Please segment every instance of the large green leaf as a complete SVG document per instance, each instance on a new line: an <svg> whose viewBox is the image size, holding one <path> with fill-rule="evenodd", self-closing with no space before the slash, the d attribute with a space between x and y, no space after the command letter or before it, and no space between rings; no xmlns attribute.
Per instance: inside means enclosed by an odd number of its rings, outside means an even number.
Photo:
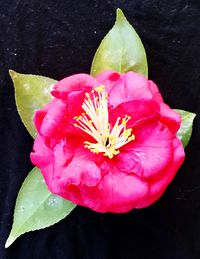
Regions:
<svg viewBox="0 0 200 259"><path fill-rule="evenodd" d="M76 205L72 204L71 202L51 193L47 188L43 178L38 168L35 167L28 175L23 184L19 192L17 197L14 215L14 220L11 232L7 240L5 247L9 247L19 236L27 232L44 228L54 224L64 218L74 209Z"/></svg>
<svg viewBox="0 0 200 259"><path fill-rule="evenodd" d="M52 97L51 98L50 92L52 88L56 81L50 78L42 76L27 74L21 74L14 71L10 69L9 73L13 81L15 89L15 97L16 101L17 109L22 121L32 137L36 137L36 132L35 127L33 123L33 116L36 110L41 108L50 101Z"/></svg>
<svg viewBox="0 0 200 259"><path fill-rule="evenodd" d="M184 147L186 147L190 139L192 132L193 121L196 115L195 113L190 112L182 110L176 109L174 110L179 113L182 118L182 121L181 126L178 132L177 133L178 138L180 139Z"/></svg>
<svg viewBox="0 0 200 259"><path fill-rule="evenodd" d="M146 76L148 76L148 69L146 55L145 50L141 41L138 35L134 29L127 20L123 13L120 9L117 9L116 21L113 27L104 38L101 43L95 54L92 64L91 70L91 74L94 76L105 70L114 70L123 73L130 71L137 72Z"/></svg>

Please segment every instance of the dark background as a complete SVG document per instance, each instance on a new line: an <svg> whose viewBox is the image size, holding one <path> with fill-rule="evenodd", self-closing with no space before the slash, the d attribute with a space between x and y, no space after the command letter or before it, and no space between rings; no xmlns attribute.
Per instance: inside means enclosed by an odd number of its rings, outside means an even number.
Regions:
<svg viewBox="0 0 200 259"><path fill-rule="evenodd" d="M13 212L17 194L22 183L27 174L32 167L29 157L33 141L21 122L16 110L13 88L8 72L9 67L21 73L30 73L43 75L59 79L74 73L84 72L89 73L92 58L101 40L114 23L116 7L120 7L141 37L147 52L149 67L149 77L157 83L166 102L172 107L192 111L200 115L200 1L180 0L162 0L146 1L142 0L114 1L49 0L45 1L39 0L0 0L0 259L32 259L64 259L152 259L187 259L200 258L200 168L199 164L200 154L200 121L198 115L195 121L192 139L186 150L187 157L183 166L161 199L153 205L145 209L132 211L125 214L100 214L79 206L65 219L52 227L23 235L8 250L4 249L5 242L11 229Z"/></svg>

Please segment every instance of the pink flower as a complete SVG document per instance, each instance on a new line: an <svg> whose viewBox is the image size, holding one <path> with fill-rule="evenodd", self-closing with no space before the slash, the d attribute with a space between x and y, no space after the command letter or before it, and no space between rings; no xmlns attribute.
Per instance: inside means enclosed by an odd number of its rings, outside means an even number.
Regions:
<svg viewBox="0 0 200 259"><path fill-rule="evenodd" d="M181 120L180 116L164 103L156 85L141 75L131 72L120 74L116 72L106 71L95 78L86 74L79 74L68 77L58 82L52 92L54 99L42 109L36 112L34 120L38 133L34 145L34 150L31 154L31 161L40 169L51 192L59 195L77 204L88 207L99 212L126 212L134 208L142 208L148 206L154 202L161 196L183 162L184 158L184 150L181 143L175 135L180 126Z"/></svg>

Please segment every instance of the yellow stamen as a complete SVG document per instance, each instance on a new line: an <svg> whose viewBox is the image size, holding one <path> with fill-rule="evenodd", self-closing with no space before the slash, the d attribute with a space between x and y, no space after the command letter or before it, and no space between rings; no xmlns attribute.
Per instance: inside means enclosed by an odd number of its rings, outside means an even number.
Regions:
<svg viewBox="0 0 200 259"><path fill-rule="evenodd" d="M96 92L101 93L104 91L105 87L104 85L101 85L95 88L95 90Z"/></svg>
<svg viewBox="0 0 200 259"><path fill-rule="evenodd" d="M92 152L96 154L103 153L103 155L107 156L111 159L120 152L119 149L126 144L135 139L135 137L132 133L132 129L126 129L127 123L131 118L131 116L125 115L125 117L123 118L118 117L114 125L111 130L109 122L108 103L108 95L106 91L104 85L99 85L101 86L97 87L89 93L85 93L86 97L82 105L82 107L85 113L83 113L79 116L74 117L77 123L74 124L74 126L79 128L85 132L89 135L93 137L96 143L85 141L85 148L87 148Z"/></svg>

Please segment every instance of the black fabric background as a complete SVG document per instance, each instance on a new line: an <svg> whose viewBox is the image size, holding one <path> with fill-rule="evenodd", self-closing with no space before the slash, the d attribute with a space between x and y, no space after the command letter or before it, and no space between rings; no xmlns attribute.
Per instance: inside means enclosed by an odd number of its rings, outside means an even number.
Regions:
<svg viewBox="0 0 200 259"><path fill-rule="evenodd" d="M33 141L21 122L15 106L13 86L7 70L11 68L19 72L44 75L57 79L61 79L71 74L82 72L89 72L93 55L101 40L114 23L116 7L121 7L128 19L135 28L141 37L147 52L149 67L149 77L157 83L165 100L170 106L195 112L200 114L200 6L200 1L180 0L145 0L121 0L111 1L49 0L45 1L37 0L0 0L0 259L28 258L41 259L45 258L52 259L152 259L187 259L200 258L200 169L199 165L200 153L200 123L198 115L195 121L192 139L186 150L187 157L183 166L161 199L153 205L145 209L132 211L125 214L100 214L79 206L64 220L50 228L22 235L9 249L4 249L5 242L11 228L15 202L18 191L25 177L32 167L29 157Z"/></svg>

